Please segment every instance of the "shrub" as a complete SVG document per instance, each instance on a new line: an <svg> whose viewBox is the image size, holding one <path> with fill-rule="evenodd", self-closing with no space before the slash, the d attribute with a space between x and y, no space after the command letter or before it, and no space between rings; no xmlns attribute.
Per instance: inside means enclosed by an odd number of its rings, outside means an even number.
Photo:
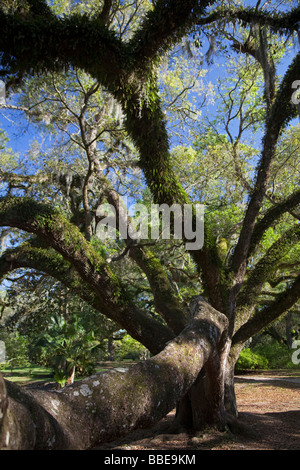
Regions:
<svg viewBox="0 0 300 470"><path fill-rule="evenodd" d="M295 368L295 366L292 362L291 357L292 359L292 354L295 350L290 349L286 346L279 343L275 341L259 345L254 348L254 352L267 358L269 364L269 368L274 369L279 368L277 369L284 368Z"/></svg>
<svg viewBox="0 0 300 470"><path fill-rule="evenodd" d="M123 339L115 342L115 358L118 360L130 360L137 361L143 359L147 354L147 349L137 341L130 336L126 334Z"/></svg>
<svg viewBox="0 0 300 470"><path fill-rule="evenodd" d="M268 359L260 354L257 353L248 348L244 348L241 352L238 360L236 364L236 370L249 370L264 369L268 368L269 362L268 364Z"/></svg>
<svg viewBox="0 0 300 470"><path fill-rule="evenodd" d="M5 360L7 366L9 364L11 368L16 367L25 367L30 365L28 354L28 339L16 332L12 332L2 331L1 334L0 340L3 340L5 342L6 354Z"/></svg>

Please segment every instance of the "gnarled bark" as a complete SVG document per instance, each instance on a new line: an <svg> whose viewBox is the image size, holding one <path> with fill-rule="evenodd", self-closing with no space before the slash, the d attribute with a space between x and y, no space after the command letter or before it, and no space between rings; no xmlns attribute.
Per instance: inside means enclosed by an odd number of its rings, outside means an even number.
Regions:
<svg viewBox="0 0 300 470"><path fill-rule="evenodd" d="M202 297L198 296L191 302L191 309L195 314L191 322L174 341L169 342L161 353L128 369L117 369L107 373L100 373L57 391L48 392L35 390L27 391L14 384L0 380L0 448L5 449L89 449L96 445L127 433L135 428L149 426L164 417L191 388L203 366L208 363L218 347L222 334L228 325L227 318L204 301Z"/></svg>
<svg viewBox="0 0 300 470"><path fill-rule="evenodd" d="M196 380L188 392L179 403L177 408L175 420L172 428L176 430L181 430L182 428L191 429L198 431L207 426L212 426L224 431L228 422L225 398L226 389L225 388L228 372L228 356L230 348L230 342L228 339L226 329L221 337L217 347L201 370Z"/></svg>

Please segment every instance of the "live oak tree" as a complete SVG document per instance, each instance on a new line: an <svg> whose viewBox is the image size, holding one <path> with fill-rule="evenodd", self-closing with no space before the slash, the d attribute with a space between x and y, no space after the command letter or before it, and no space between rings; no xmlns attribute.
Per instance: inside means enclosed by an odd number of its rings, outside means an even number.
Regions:
<svg viewBox="0 0 300 470"><path fill-rule="evenodd" d="M298 156L297 141L290 149L287 128L297 114L293 85L300 75L300 57L295 53L282 79L277 77L272 39L276 34L289 38L297 33L300 7L289 6L284 12L272 13L261 8L229 7L220 2L170 0L150 2L132 4L129 10L109 0L93 4L88 14L77 10L63 15L41 0L6 1L0 5L0 27L1 73L9 88L14 88L32 75L55 74L70 70L81 71L91 77L90 86L82 85L82 107L71 115L77 122L78 133L87 164L83 180L63 171L55 176L70 201L64 211L51 198L42 200L42 185L52 185L49 174L35 175L1 171L6 191L0 202L1 225L32 234L14 248L7 249L0 258L1 276L21 268L34 269L54 277L103 314L117 323L155 355L131 369L93 377L57 392L27 392L9 383L0 382L0 404L1 446L9 448L88 448L140 425L148 425L164 416L172 407L177 406L176 425L198 429L207 423L223 427L233 423L237 412L234 391L234 365L246 341L293 307L299 298L300 279L296 264L299 241L299 209L300 193L294 184L284 186L283 194L269 190L279 171L281 154ZM99 157L97 146L104 128L105 100L99 103L99 112L90 121L85 114L88 101L101 86L121 106L123 134L117 139L120 130L113 118L108 130L113 144L129 139L134 146L134 165L138 164L153 201L160 204L187 204L198 201L180 181L170 147L166 118L158 83L160 59L185 37L195 38L200 32L211 39L215 27L230 42L237 53L245 55L261 68L264 86L262 110L258 117L249 111L245 85L237 110L232 100L234 91L225 94L227 101L226 139L217 140L211 147L201 140L197 158L213 158L221 151L233 164L236 178L245 194L234 229L235 246L228 246L229 236L220 238L214 217L207 217L204 246L189 253L195 268L186 272L181 266L166 263L155 245L124 239L121 263L127 255L140 274L152 296L153 306L151 313L138 300L138 291L133 289L100 245L93 241L93 221L97 215L97 204L105 200L113 206L120 220L124 217L126 230L131 230L120 195L106 173L107 167ZM246 177L241 163L247 151L240 140L244 126L259 123L263 118L263 134L254 172ZM174 273L187 277L192 276L193 288L207 298L195 296L188 309L185 300L174 287ZM267 283L276 282L281 269L286 269L286 288L273 296L270 302L260 307L261 294ZM235 140L228 127L234 115L239 118L240 132ZM272 238L268 235L276 225L280 226ZM210 131L208 138L219 135ZM249 77L248 92L253 84Z"/></svg>

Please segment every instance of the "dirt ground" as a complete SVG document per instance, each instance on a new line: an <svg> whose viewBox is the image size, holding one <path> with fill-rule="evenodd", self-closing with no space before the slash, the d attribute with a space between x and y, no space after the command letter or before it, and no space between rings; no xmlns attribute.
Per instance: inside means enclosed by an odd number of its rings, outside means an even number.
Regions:
<svg viewBox="0 0 300 470"><path fill-rule="evenodd" d="M300 450L300 378L299 373L293 373L277 372L267 372L258 374L242 375L236 377L236 392L240 421L248 426L252 432L248 435L234 435L228 431L223 433L215 431L204 431L196 435L183 434L166 434L166 428L174 416L174 410L154 427L148 430L137 430L124 438L99 447L96 450L191 450Z"/></svg>

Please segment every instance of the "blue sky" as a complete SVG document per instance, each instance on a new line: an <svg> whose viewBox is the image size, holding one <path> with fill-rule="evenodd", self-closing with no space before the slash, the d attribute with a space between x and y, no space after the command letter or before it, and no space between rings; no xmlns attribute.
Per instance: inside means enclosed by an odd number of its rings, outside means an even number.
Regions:
<svg viewBox="0 0 300 470"><path fill-rule="evenodd" d="M25 118L23 112L18 111L0 110L0 127L6 131L10 139L10 146L13 150L15 152L19 154L21 158L28 150L32 141L40 138L33 125L28 124L28 122ZM205 64L205 68L209 70L205 78L205 81L215 83L219 75L222 79L222 73L224 73L224 67L225 59L219 56L214 59L215 63L208 67ZM279 74L283 74L286 68L291 61L292 57L285 57L279 70ZM252 0L246 1L243 3L252 7L256 5L257 2ZM0 101L3 94L1 87L0 86ZM211 112L215 113L215 108L211 107ZM205 48L202 52L205 53Z"/></svg>

